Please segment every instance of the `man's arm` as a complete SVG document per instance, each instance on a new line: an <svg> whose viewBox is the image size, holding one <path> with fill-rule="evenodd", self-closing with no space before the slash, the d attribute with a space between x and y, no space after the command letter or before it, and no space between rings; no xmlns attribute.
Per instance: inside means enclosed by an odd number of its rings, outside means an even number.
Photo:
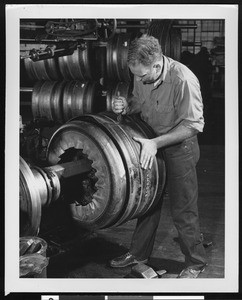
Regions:
<svg viewBox="0 0 242 300"><path fill-rule="evenodd" d="M163 135L157 137L152 140L156 143L157 149L174 144L179 143L185 140L186 139L191 137L197 134L198 132L199 131L191 127L188 127L182 124L179 125L167 133Z"/></svg>
<svg viewBox="0 0 242 300"><path fill-rule="evenodd" d="M191 127L188 127L182 124L180 124L180 125L173 129L169 132L165 134L152 139L132 138L136 141L140 143L141 147L140 163L142 168L146 169L151 167L156 154L158 149L178 143L179 143L190 137L191 137L197 134L198 132L197 130Z"/></svg>

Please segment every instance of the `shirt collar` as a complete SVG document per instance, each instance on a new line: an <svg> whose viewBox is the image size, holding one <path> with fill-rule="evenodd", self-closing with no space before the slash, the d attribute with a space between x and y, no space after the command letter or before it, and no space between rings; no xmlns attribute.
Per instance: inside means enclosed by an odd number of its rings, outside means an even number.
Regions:
<svg viewBox="0 0 242 300"><path fill-rule="evenodd" d="M156 87L162 83L163 82L169 83L171 82L170 69L170 63L167 57L163 55L163 69L160 79L154 83L155 88Z"/></svg>

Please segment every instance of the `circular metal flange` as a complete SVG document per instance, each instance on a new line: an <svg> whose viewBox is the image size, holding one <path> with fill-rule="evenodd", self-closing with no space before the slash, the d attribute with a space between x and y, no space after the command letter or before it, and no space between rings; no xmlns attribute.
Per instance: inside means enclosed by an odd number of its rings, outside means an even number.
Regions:
<svg viewBox="0 0 242 300"><path fill-rule="evenodd" d="M127 62L129 46L130 44L131 34L124 34L120 33L122 34L115 34L113 38L107 43L106 59L107 65L107 75L109 79L110 80L115 82L116 81L122 81L127 82L131 81L131 76Z"/></svg>
<svg viewBox="0 0 242 300"><path fill-rule="evenodd" d="M61 189L59 179L56 173L49 168L40 168L36 166L33 166L32 169L31 169L35 178L36 184L38 187L40 197L41 201L41 206L48 206L59 198Z"/></svg>
<svg viewBox="0 0 242 300"><path fill-rule="evenodd" d="M162 48L163 53L168 56L170 56L170 34L171 26L173 21L168 19L165 19L161 20L155 20L150 23L147 34L153 36L158 39L160 44Z"/></svg>
<svg viewBox="0 0 242 300"><path fill-rule="evenodd" d="M26 58L25 60L24 58L24 63L26 71L29 77L32 81L41 80L58 80L62 78L61 74L59 72L57 64L57 60L54 58L52 58L44 60L33 62L30 58Z"/></svg>
<svg viewBox="0 0 242 300"><path fill-rule="evenodd" d="M64 123L63 118L62 97L64 87L67 82L61 81L62 82L52 81L38 81L34 86L32 96L32 104L31 102L32 109L32 113L35 118L46 118L47 120L54 121L60 123Z"/></svg>
<svg viewBox="0 0 242 300"><path fill-rule="evenodd" d="M87 41L85 44L85 49L78 48L74 51L72 55L63 56L58 58L58 60L60 71L62 75L65 80L77 80L86 81L95 79L97 76L96 61L95 56L96 58L96 51L92 45L92 42Z"/></svg>
<svg viewBox="0 0 242 300"><path fill-rule="evenodd" d="M65 122L69 120L74 117L81 115L85 113L91 113L94 100L92 96L92 95L91 91L89 87L90 85L88 81L84 83L80 81L70 81L66 83L63 93L63 114Z"/></svg>
<svg viewBox="0 0 242 300"><path fill-rule="evenodd" d="M114 225L117 226L127 221L143 214L147 212L161 196L160 192L161 190L160 182L164 180L164 177L160 177L161 174L159 170L159 160L155 158L151 169L146 170L142 169L139 162L140 160L140 145L134 141L132 137L151 138L155 136L154 132L150 131L152 129L148 129L148 125L140 120L138 126L132 117L124 117L122 121L117 123L117 117L114 113L106 112L92 118L99 122L99 126L108 132L112 138L116 141L116 146L124 159L124 164L126 168L127 184L129 187L129 194L127 199L125 208L117 221Z"/></svg>
<svg viewBox="0 0 242 300"><path fill-rule="evenodd" d="M152 138L156 135L142 119L138 122L131 117L124 117L122 122L117 122L117 116L109 112L96 115L85 115L75 118L58 129L52 137L49 144L47 152L47 157L50 164L54 165L60 162L61 157L71 149L80 149L92 163L92 167L95 171L96 180L95 185L96 192L92 195L92 200L87 202L77 199L72 200L71 209L71 213L74 220L83 227L91 229L97 229L119 225L129 220L145 214L152 207L159 201L164 187L165 179L165 167L164 162L161 157L157 156L150 170L143 170L140 165L140 145L132 139L134 136L144 138Z"/></svg>
<svg viewBox="0 0 242 300"><path fill-rule="evenodd" d="M158 150L156 157L156 159L153 163L152 167L154 170L156 175L153 179L152 183L150 182L148 173L146 173L147 179L146 189L145 193L149 193L149 185L156 186L155 193L153 190L153 197L151 201L144 201L142 202L136 215L136 219L141 216L153 207L159 202L163 200L162 195L163 194L166 182L166 169L164 160L162 154L162 152ZM143 133L146 138L151 139L156 137L156 135L151 127L145 122L141 119L139 114L134 114L126 117L126 123L128 124L131 122L132 125L128 125L137 128L138 131Z"/></svg>
<svg viewBox="0 0 242 300"><path fill-rule="evenodd" d="M111 138L114 143L116 148L119 152L122 158L126 173L127 187L127 192L124 206L118 213L115 222L114 222L108 226L116 226L126 221L130 220L135 213L140 204L142 196L142 190L143 186L142 181L142 173L139 162L139 153L138 144L134 142L128 131L123 129L122 125L115 120L116 115L110 112L109 116L105 112L101 114L87 117L87 120L90 122L95 123ZM136 133L136 137L142 137L137 131ZM85 116L79 117L85 120ZM108 117L110 116L114 116L114 118Z"/></svg>
<svg viewBox="0 0 242 300"><path fill-rule="evenodd" d="M101 93L102 87L98 82L85 82L85 83L78 81L70 81L66 83L63 93L63 117L65 122L66 122L73 118L84 114L91 113L96 113L105 110L105 98L101 97Z"/></svg>
<svg viewBox="0 0 242 300"><path fill-rule="evenodd" d="M176 22L173 20L165 19L163 20L153 20L150 24L148 30L148 34L153 36L158 39L161 46L164 54L178 61L180 61L181 56L182 48L181 30L178 28L174 28L173 25Z"/></svg>
<svg viewBox="0 0 242 300"><path fill-rule="evenodd" d="M76 120L65 124L57 130L50 140L47 152L47 158L50 165L55 165L60 161L60 157L70 148L77 149L81 149L88 159L92 161L92 167L95 171L95 176L97 180L95 183L96 192L92 196L92 200L86 205L80 205L81 201L77 199L70 204L71 213L74 220L83 227L94 229L99 228L107 227L116 220L118 214L122 209L125 203L126 195L126 175L122 160L118 151L109 136L102 131L99 127L93 124L83 121Z"/></svg>
<svg viewBox="0 0 242 300"><path fill-rule="evenodd" d="M40 223L41 217L41 201L39 192L37 188L34 176L30 168L21 156L20 159L20 186L19 190L20 202L20 236L33 235L37 235L39 230Z"/></svg>

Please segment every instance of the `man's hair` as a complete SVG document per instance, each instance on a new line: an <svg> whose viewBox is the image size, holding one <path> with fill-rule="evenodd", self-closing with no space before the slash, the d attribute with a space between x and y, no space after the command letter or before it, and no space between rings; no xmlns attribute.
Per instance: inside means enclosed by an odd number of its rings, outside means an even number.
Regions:
<svg viewBox="0 0 242 300"><path fill-rule="evenodd" d="M145 65L143 66L148 66L156 61L161 59L162 55L162 50L158 40L155 37L144 34L139 38L135 38L130 44L127 61L128 65L134 65L138 63Z"/></svg>

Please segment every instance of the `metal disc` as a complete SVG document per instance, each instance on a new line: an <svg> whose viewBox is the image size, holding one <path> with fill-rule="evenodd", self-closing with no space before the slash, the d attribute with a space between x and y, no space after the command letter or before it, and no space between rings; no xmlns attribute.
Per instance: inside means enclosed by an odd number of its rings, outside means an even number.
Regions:
<svg viewBox="0 0 242 300"><path fill-rule="evenodd" d="M122 34L117 34L108 42L107 47L107 59L106 57L107 65L107 75L109 79L110 80L115 82L116 81L120 81L129 82L131 79L129 68L127 64L127 60L129 47L131 36L131 34L124 34L120 33Z"/></svg>
<svg viewBox="0 0 242 300"><path fill-rule="evenodd" d="M125 205L118 215L118 219L111 225L118 225L130 219L137 209L140 203L142 196L142 175L140 166L139 161L139 154L137 144L134 147L134 142L128 132L124 130L121 124L119 124L105 113L99 114L101 115L93 116L90 122L96 122L100 128L106 132L113 141L122 158L126 173L127 187L127 196L125 201ZM142 137L137 133L136 131L137 136Z"/></svg>
<svg viewBox="0 0 242 300"><path fill-rule="evenodd" d="M38 61L35 62L28 58L24 60L25 69L30 79L34 81L39 80L57 80L62 78L58 68L56 59L54 58Z"/></svg>
<svg viewBox="0 0 242 300"><path fill-rule="evenodd" d="M72 55L63 56L58 58L59 65L60 71L65 80L80 80L82 81L91 80L97 77L95 75L97 71L95 63L96 61L95 56L96 56L95 52L96 50L92 47L92 43L90 42L86 42L86 49L77 48Z"/></svg>
<svg viewBox="0 0 242 300"><path fill-rule="evenodd" d="M35 118L46 118L47 120L54 121L60 123L64 123L63 116L63 90L66 82L62 81L61 82L53 81L38 81L34 86L32 96L32 113Z"/></svg>
<svg viewBox="0 0 242 300"><path fill-rule="evenodd" d="M82 205L78 198L72 200L70 206L71 213L74 220L77 224L87 228L94 229L107 227L116 220L125 203L126 195L126 175L122 159L112 140L99 127L87 122L78 120L67 123L58 129L52 137L48 146L47 155L48 162L52 165L59 163L64 154L72 149L72 151L81 150L88 159L92 161L92 167L95 172L95 176L97 180L95 184L96 191L93 195L91 201L85 205ZM80 193L79 198L85 196Z"/></svg>
<svg viewBox="0 0 242 300"><path fill-rule="evenodd" d="M148 30L148 35L154 36L154 37L158 39L160 44L162 48L163 53L168 56L170 56L170 33L172 22L172 20L169 20L165 19L163 20L155 20L150 23Z"/></svg>
<svg viewBox="0 0 242 300"><path fill-rule="evenodd" d="M151 128L144 122L140 120L138 125L133 117L123 117L122 122L117 123L115 114L108 112L104 112L101 116L103 120L100 119L100 127L102 122L106 128L116 140L121 156L125 157L126 168L128 169L127 180L131 192L127 201L125 210L124 210L122 215L120 215L118 221L114 225L116 226L146 213L156 202L160 200L161 192L163 191L165 176L160 176L164 171L164 165L160 165L160 159L155 160L151 169L147 170L142 169L139 162L140 152L140 145L131 138L134 136L142 138L153 138L155 135ZM129 165L129 161L131 158L131 164L133 168ZM125 153L127 151L128 151L129 158ZM95 115L95 119L99 117ZM162 170L158 170L160 166ZM135 176L132 178L133 172Z"/></svg>
<svg viewBox="0 0 242 300"><path fill-rule="evenodd" d="M21 156L20 159L20 196L20 236L37 235L39 229L41 217L41 201L39 193L37 187L36 189L36 184L34 176L30 168Z"/></svg>

